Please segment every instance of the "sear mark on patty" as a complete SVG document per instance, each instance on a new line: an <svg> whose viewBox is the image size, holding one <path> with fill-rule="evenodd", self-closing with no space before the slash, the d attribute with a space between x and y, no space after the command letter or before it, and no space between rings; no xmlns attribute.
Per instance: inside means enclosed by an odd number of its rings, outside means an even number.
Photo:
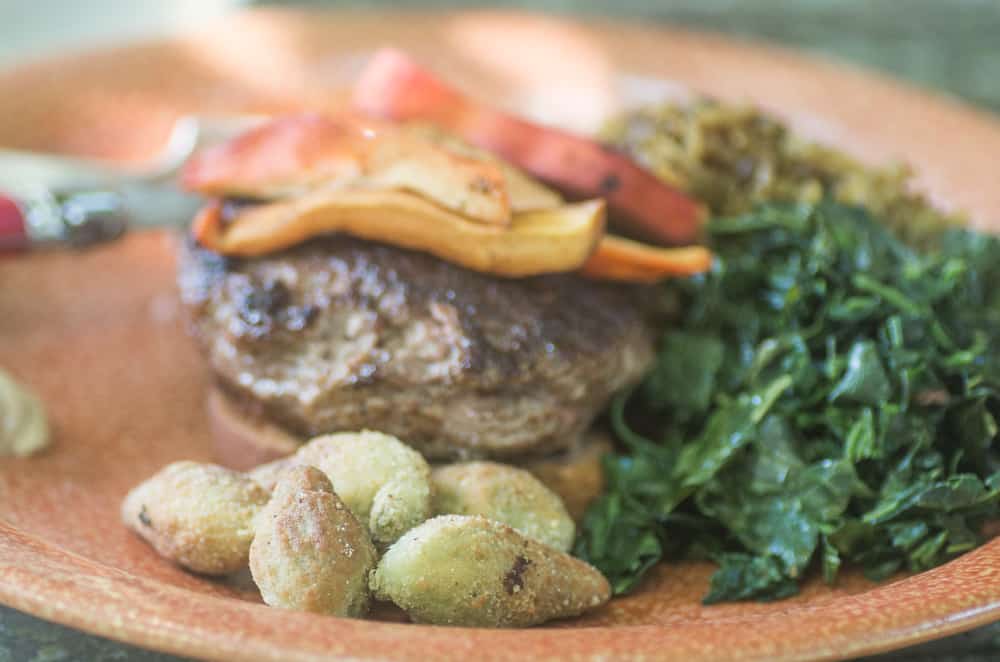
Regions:
<svg viewBox="0 0 1000 662"><path fill-rule="evenodd" d="M250 330L250 335L257 338L265 336L278 325L291 332L304 330L315 318L318 310L314 305L293 305L291 290L282 280L270 279L262 283L251 284L238 305L238 315Z"/></svg>

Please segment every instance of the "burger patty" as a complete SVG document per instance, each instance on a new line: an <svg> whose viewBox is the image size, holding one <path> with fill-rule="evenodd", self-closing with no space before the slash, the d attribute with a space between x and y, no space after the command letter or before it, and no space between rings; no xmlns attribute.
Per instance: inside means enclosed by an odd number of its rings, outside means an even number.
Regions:
<svg viewBox="0 0 1000 662"><path fill-rule="evenodd" d="M182 297L190 312L191 326L221 387L248 416L261 417L299 436L368 428L394 434L433 459L547 454L572 446L616 391L637 382L653 360L653 336L644 319L637 288L597 283L569 274L509 280L472 272L424 254L347 237L317 239L282 253L251 259L224 258L189 244L181 251L179 281Z"/></svg>

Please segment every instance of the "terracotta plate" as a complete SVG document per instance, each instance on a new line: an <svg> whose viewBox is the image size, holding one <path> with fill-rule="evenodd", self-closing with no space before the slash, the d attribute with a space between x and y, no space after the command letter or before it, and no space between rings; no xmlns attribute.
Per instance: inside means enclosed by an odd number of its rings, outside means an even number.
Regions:
<svg viewBox="0 0 1000 662"><path fill-rule="evenodd" d="M787 660L849 657L910 644L1000 619L1000 539L938 569L878 586L850 576L833 589L812 582L800 596L779 603L700 606L712 567L695 564L663 565L643 590L579 621L519 632L427 627L399 623L341 620L266 608L246 581L214 582L185 573L163 562L118 523L118 506L126 489L175 458L212 459L204 407L205 373L182 327L173 284L173 237L149 233L88 254L48 254L0 261L0 364L37 389L49 405L55 431L55 447L33 459L0 461L0 601L49 619L137 644L192 656L244 660L620 658ZM441 15L260 13L239 16L195 36L45 62L0 75L0 144L136 160L155 150L173 117L182 112L270 111L305 105L331 105L366 53L385 43L404 47L479 95L554 122L585 129L622 104L690 90L758 102L789 117L802 129L872 160L902 157L921 171L923 184L940 200L964 208L984 227L1000 218L993 162L1000 149L1000 125L954 103L865 74L771 50L686 32L602 23L580 24L516 14L468 13Z"/></svg>

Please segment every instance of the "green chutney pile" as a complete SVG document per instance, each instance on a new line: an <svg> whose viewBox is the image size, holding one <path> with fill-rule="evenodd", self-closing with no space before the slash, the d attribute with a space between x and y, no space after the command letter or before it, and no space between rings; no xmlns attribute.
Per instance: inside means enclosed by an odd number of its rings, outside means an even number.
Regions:
<svg viewBox="0 0 1000 662"><path fill-rule="evenodd" d="M704 602L780 598L795 594L805 574L819 573L832 584L843 566L859 567L872 579L931 568L983 543L985 523L1000 517L1000 454L997 449L1000 408L1000 239L954 227L922 228L921 242L906 241L862 206L849 206L825 196L817 201L759 201L747 211L710 222L707 240L718 256L711 273L659 286L657 294L678 313L664 328L657 363L640 386L618 397L608 415L621 449L605 459L607 490L587 513L574 553L603 570L618 594L632 590L657 561L682 558L709 559L719 564Z"/></svg>

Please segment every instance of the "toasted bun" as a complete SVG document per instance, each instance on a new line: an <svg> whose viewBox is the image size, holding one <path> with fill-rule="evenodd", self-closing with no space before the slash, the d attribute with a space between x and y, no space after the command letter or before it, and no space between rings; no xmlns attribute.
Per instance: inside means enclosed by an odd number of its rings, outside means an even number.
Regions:
<svg viewBox="0 0 1000 662"><path fill-rule="evenodd" d="M292 453L306 441L265 420L256 419L236 405L231 398L215 387L208 395L208 409L215 453L220 463L236 470L247 471L259 465L279 459ZM564 452L542 458L530 458L514 463L529 471L562 498L573 519L579 520L592 500L603 491L604 481L601 458L613 449L610 437L600 432L591 430L576 445Z"/></svg>
<svg viewBox="0 0 1000 662"><path fill-rule="evenodd" d="M562 498L570 515L577 521L581 519L592 501L603 492L605 485L602 463L603 456L612 451L613 447L610 437L600 431L592 430L583 436L575 446L562 453L541 459L530 459L519 464L533 474L543 483Z"/></svg>
<svg viewBox="0 0 1000 662"><path fill-rule="evenodd" d="M225 466L241 471L247 471L261 464L287 456L296 450L304 441L275 425L263 420L255 420L237 406L230 397L217 388L213 388L210 392L207 401L207 405L215 453L219 462Z"/></svg>

